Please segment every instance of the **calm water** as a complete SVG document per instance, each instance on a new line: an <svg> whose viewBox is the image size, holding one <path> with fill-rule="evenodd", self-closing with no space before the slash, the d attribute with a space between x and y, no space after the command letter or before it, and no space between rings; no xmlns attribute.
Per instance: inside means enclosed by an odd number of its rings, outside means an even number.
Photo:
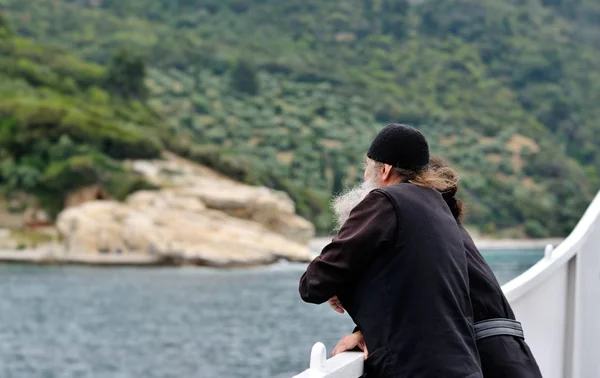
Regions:
<svg viewBox="0 0 600 378"><path fill-rule="evenodd" d="M297 285L304 268L302 264L280 264L267 268L227 271L188 268L142 269L110 269L66 267L0 266L0 378L62 378L79 377L118 378L199 377L206 378L289 377L306 368L312 343L323 340L330 351L341 336L352 330L352 324L347 316L337 314L326 305L316 306L305 304L298 298ZM505 282L525 270L541 257L542 251L498 251L485 255L501 281Z"/></svg>

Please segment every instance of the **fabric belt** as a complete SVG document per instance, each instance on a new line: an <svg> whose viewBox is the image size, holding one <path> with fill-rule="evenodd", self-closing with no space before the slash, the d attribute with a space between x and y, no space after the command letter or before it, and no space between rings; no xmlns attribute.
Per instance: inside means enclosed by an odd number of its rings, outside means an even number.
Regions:
<svg viewBox="0 0 600 378"><path fill-rule="evenodd" d="M480 340L486 338L494 336L505 335L517 337L524 339L524 333L520 322L509 319L500 318L498 319L493 319L477 322L474 325L476 340Z"/></svg>

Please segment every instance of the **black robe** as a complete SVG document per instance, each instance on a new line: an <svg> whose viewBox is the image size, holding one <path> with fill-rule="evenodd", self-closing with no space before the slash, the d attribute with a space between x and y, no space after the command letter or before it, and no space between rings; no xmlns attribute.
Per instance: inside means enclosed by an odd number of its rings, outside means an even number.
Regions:
<svg viewBox="0 0 600 378"><path fill-rule="evenodd" d="M498 318L506 318L514 320L515 316L493 272L478 250L469 234L463 227L459 225L467 256L471 298L475 322ZM483 373L485 378L541 378L542 376L538 366L525 340L512 336L494 336L477 341L477 345L480 356Z"/></svg>
<svg viewBox="0 0 600 378"><path fill-rule="evenodd" d="M364 362L368 378L389 377L432 378L479 378L483 376L476 347L468 285L467 261L463 243L458 226L440 194L434 190L403 183L373 191L355 208L337 236L308 267L301 279L299 291L303 301L320 304L337 295L349 314L362 331L369 351L369 358Z"/></svg>

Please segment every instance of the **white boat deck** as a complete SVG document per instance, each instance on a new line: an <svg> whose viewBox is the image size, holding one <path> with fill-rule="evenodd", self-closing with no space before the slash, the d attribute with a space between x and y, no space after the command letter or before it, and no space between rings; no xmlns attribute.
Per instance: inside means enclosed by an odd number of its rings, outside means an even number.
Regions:
<svg viewBox="0 0 600 378"><path fill-rule="evenodd" d="M528 270L502 287L519 321L523 324L526 339L540 367L544 378L600 378L600 193L598 193L572 233L558 247L547 246L544 258ZM362 353L353 352L343 353L330 359L325 358L325 346L319 342L313 347L309 368L294 378L359 378L363 373L363 362Z"/></svg>

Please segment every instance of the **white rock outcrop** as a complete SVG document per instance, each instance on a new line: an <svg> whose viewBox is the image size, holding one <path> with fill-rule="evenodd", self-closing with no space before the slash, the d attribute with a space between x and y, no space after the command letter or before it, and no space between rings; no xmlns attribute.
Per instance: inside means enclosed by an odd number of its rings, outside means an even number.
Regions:
<svg viewBox="0 0 600 378"><path fill-rule="evenodd" d="M307 244L314 234L314 228L311 223L296 215L293 202L286 194L269 189L241 184L173 155L168 155L166 160L132 162L132 168L144 174L150 181L164 189L156 191L143 191L132 194L124 203L112 201L91 201L64 210L57 219L56 226L64 240L67 253L96 253L147 254L159 256L173 256L188 262L206 265L241 265L270 263L282 258L293 261L309 261L311 257Z"/></svg>

